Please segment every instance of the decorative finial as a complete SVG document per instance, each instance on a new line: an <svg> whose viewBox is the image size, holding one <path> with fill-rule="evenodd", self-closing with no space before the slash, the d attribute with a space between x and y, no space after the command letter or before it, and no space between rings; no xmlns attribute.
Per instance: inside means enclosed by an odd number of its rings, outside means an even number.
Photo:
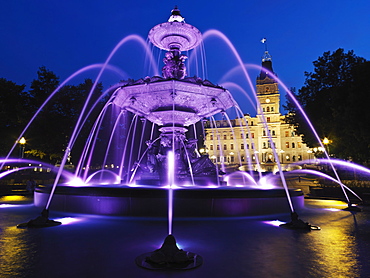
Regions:
<svg viewBox="0 0 370 278"><path fill-rule="evenodd" d="M267 40L268 39L265 38L261 39L261 44L262 42L265 46L265 51L263 56L262 57L262 62L269 61L273 60L272 59L272 58L267 49Z"/></svg>
<svg viewBox="0 0 370 278"><path fill-rule="evenodd" d="M267 51L267 40L268 39L264 38L262 39L261 40L261 44L262 42L265 46L265 51Z"/></svg>
<svg viewBox="0 0 370 278"><path fill-rule="evenodd" d="M177 6L177 4L171 12L171 15L168 21L169 22L185 22L185 21L184 17L181 16L180 11Z"/></svg>

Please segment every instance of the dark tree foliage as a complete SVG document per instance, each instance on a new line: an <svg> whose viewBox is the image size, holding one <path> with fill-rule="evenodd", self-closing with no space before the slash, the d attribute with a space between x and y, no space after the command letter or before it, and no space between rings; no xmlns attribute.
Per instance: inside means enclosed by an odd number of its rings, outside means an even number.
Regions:
<svg viewBox="0 0 370 278"><path fill-rule="evenodd" d="M93 86L92 79L86 79L85 82L78 85L66 85L62 87L48 103L35 121L34 125L31 127L28 135L30 139L30 149L29 153L36 156L45 155L53 162L58 161L62 158L65 150L72 134L77 121L88 95ZM48 97L47 92L50 95L59 84L56 81L55 75L51 72L45 72L47 77L43 74L41 79L34 80L31 87L35 96L44 96ZM102 85L100 84L95 88L94 97L90 102L95 100L101 95Z"/></svg>
<svg viewBox="0 0 370 278"><path fill-rule="evenodd" d="M370 63L363 58L356 56L352 50L345 53L343 49L339 49L332 53L326 52L318 60L313 62L314 68L314 72L305 72L306 79L304 85L295 96L310 119L320 138L327 137L331 142L329 146L330 153L340 158L353 160L362 163L369 161L370 157L370 136L369 127L370 113L367 106L370 101L370 90L368 84L368 80L370 76ZM296 126L298 133L302 134L304 142L311 147L320 146L304 118L288 95L287 105L285 107L290 113L288 118L288 122Z"/></svg>
<svg viewBox="0 0 370 278"><path fill-rule="evenodd" d="M92 88L94 83L91 79L87 79L79 85L66 85L59 89L43 108L24 135L27 141L25 149L25 156L56 162L63 156L64 152L87 97ZM60 84L59 79L54 73L44 67L40 67L38 73L38 78L32 81L29 92L24 92L25 85L17 85L10 81L0 78L0 131L3 136L0 147L1 156L5 156L31 118ZM102 95L102 85L100 82L96 87L94 91L87 110L89 110L94 102ZM86 122L81 137L86 137L86 134L91 126L91 122ZM98 106L102 107L102 102L98 102ZM12 156L18 156L17 150ZM77 153L81 150L76 150Z"/></svg>
<svg viewBox="0 0 370 278"><path fill-rule="evenodd" d="M26 108L29 104L30 99L25 91L25 85L17 85L16 83L7 80L3 78L0 78L0 132L1 136L0 145L0 155L5 156L11 148L12 145L14 144L22 130L26 124L30 117L30 113Z"/></svg>
<svg viewBox="0 0 370 278"><path fill-rule="evenodd" d="M31 98L32 96L32 104L31 102L32 107L35 111L39 108L50 95L58 86L60 84L59 77L56 76L53 72L49 70L44 66L40 67L37 73L38 77L37 79L33 80L30 87L32 89L29 91Z"/></svg>

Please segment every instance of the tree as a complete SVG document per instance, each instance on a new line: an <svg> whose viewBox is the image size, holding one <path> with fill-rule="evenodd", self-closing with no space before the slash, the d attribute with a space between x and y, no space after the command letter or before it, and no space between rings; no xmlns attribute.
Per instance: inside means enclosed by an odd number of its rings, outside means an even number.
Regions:
<svg viewBox="0 0 370 278"><path fill-rule="evenodd" d="M60 82L59 77L55 75L52 71L48 70L45 66L41 66L37 72L38 78L33 80L30 87L31 89L29 93L33 100L32 104L35 111L36 112L37 110L58 86Z"/></svg>
<svg viewBox="0 0 370 278"><path fill-rule="evenodd" d="M367 82L370 71L370 64L363 58L356 56L352 50L345 53L343 49L339 49L332 53L326 52L318 60L313 62L314 68L314 72L305 72L306 79L304 85L295 96L308 116L316 130L320 138L328 137L331 141L330 148L330 152L341 158L347 159L351 158L358 162L366 162L370 157L370 150L369 145L370 139L370 135L367 130L369 125L369 116L366 107L370 101L370 91ZM303 140L311 147L319 146L317 140L313 134L304 118L288 95L287 105L285 107L290 113L288 118L288 122L295 125L299 134L303 134Z"/></svg>
<svg viewBox="0 0 370 278"><path fill-rule="evenodd" d="M3 78L0 78L0 134L2 135L2 139L0 141L0 155L5 156L11 148L11 147L15 142L30 117L29 108L28 110L30 99L29 95L24 91L26 85L17 85L16 83L7 80Z"/></svg>
<svg viewBox="0 0 370 278"><path fill-rule="evenodd" d="M40 157L42 156L54 162L59 161L63 156L64 151L67 146L76 123L86 100L88 94L93 86L93 81L87 78L84 82L78 85L64 85L45 106L31 127L28 133L30 149L27 154ZM59 78L52 72L42 66L38 72L38 79L32 82L30 94L33 98L33 102L35 105L35 111L40 107L49 96L59 85ZM101 95L102 89L102 85L100 82L93 93L94 98L89 102L95 101Z"/></svg>

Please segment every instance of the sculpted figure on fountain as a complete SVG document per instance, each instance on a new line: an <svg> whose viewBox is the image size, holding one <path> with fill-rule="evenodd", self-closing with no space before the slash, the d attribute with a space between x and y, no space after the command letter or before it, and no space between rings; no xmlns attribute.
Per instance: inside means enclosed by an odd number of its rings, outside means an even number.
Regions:
<svg viewBox="0 0 370 278"><path fill-rule="evenodd" d="M162 69L162 75L167 79L184 79L186 76L186 67L184 63L184 61L188 58L186 55L182 55L179 50L175 49L174 50L167 52L163 61L165 65Z"/></svg>

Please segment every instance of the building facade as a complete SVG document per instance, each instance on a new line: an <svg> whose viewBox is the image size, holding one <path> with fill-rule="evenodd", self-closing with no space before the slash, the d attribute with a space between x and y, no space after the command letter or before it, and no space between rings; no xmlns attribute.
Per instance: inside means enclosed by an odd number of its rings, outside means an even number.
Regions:
<svg viewBox="0 0 370 278"><path fill-rule="evenodd" d="M273 71L271 55L266 50L262 59L262 69L256 81L256 86L257 98L259 102L257 106L257 113L255 117L245 114L244 117L231 120L226 120L208 121L204 123L206 133L205 138L205 147L202 151L207 152L210 157L215 163L243 170L265 171L274 172L278 169L277 159L284 170L289 170L295 167L293 164L300 161L313 159L312 150L305 145L302 141L302 137L296 133L295 128L285 122L286 115L281 115L280 110L280 95L277 81L271 75L276 75Z"/></svg>

